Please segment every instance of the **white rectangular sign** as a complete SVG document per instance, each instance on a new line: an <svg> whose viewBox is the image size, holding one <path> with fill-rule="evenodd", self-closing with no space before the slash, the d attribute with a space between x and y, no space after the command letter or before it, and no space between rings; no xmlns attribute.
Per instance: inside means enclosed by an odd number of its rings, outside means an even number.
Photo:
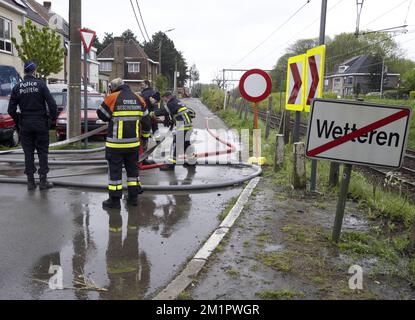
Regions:
<svg viewBox="0 0 415 320"><path fill-rule="evenodd" d="M308 130L307 147L307 156L313 159L362 165L396 168L400 168L405 154L412 109L405 107L396 107L356 102L316 99L313 103Z"/></svg>

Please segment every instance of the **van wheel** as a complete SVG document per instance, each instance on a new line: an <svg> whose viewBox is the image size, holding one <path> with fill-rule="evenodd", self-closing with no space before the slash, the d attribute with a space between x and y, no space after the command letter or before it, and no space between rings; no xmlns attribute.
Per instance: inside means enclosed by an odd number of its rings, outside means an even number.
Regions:
<svg viewBox="0 0 415 320"><path fill-rule="evenodd" d="M20 139L18 131L15 129L14 128L12 136L8 142L8 146L12 148L17 147L19 145L20 141Z"/></svg>

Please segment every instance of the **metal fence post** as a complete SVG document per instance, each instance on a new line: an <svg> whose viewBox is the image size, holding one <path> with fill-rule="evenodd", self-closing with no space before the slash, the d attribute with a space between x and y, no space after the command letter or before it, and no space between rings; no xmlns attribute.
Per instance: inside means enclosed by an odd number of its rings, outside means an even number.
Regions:
<svg viewBox="0 0 415 320"><path fill-rule="evenodd" d="M271 117L271 113L273 101L272 96L271 95L268 100L268 107L266 121L266 125L265 138L268 140L270 133Z"/></svg>
<svg viewBox="0 0 415 320"><path fill-rule="evenodd" d="M305 149L305 145L303 142L299 142L294 144L294 168L293 181L293 185L295 189L306 189L307 182L306 173L306 168Z"/></svg>
<svg viewBox="0 0 415 320"><path fill-rule="evenodd" d="M275 161L275 165L274 167L276 173L283 165L285 156L285 146L284 135L282 134L277 134L276 137L276 144Z"/></svg>

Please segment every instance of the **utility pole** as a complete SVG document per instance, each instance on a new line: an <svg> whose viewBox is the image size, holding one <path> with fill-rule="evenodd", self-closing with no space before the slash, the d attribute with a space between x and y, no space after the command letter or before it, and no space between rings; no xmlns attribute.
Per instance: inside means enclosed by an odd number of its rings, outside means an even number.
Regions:
<svg viewBox="0 0 415 320"><path fill-rule="evenodd" d="M177 91L177 71L178 73L177 66L177 56L175 59L175 64L174 79L174 93L176 96L178 92Z"/></svg>
<svg viewBox="0 0 415 320"><path fill-rule="evenodd" d="M327 9L327 0L322 0L321 16L320 29L319 41L319 45L324 45L325 43L326 31ZM317 190L317 179L318 163L316 160L312 160L311 171L311 192L316 192ZM320 80L324 82L324 79Z"/></svg>
<svg viewBox="0 0 415 320"><path fill-rule="evenodd" d="M383 98L384 85L385 69L385 55L383 58L382 65L381 79L380 96L382 100Z"/></svg>
<svg viewBox="0 0 415 320"><path fill-rule="evenodd" d="M71 0L69 3L70 39L70 49L69 53L70 57L69 75L68 98L68 108L67 131L67 137L72 138L81 135L81 119L80 115L81 111L81 38L80 34L82 9L81 10L82 0Z"/></svg>

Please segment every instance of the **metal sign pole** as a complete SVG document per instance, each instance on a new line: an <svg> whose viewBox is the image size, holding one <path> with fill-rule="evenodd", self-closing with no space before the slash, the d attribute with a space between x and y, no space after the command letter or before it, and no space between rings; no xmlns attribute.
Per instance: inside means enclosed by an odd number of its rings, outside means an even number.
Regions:
<svg viewBox="0 0 415 320"><path fill-rule="evenodd" d="M320 23L320 33L319 44L324 46L325 42L326 29L327 11L327 0L322 0L321 20ZM317 191L317 180L318 168L318 164L317 160L312 160L311 167L311 192L314 192L313 193ZM324 82L324 79L320 80Z"/></svg>
<svg viewBox="0 0 415 320"><path fill-rule="evenodd" d="M293 137L293 142L296 143L300 142L300 135L301 117L301 112L297 111L295 114L295 121Z"/></svg>
<svg viewBox="0 0 415 320"><path fill-rule="evenodd" d="M352 170L353 165L347 164L345 167L342 179L337 208L332 238L335 243L338 243L340 240L343 221L349 187L351 178Z"/></svg>
<svg viewBox="0 0 415 320"><path fill-rule="evenodd" d="M88 65L88 54L86 49L84 47L84 134L88 133L88 103L87 99L88 95L88 79L87 81L88 75L88 69L87 71ZM87 137L84 141L84 148L87 149L88 147L88 139Z"/></svg>

